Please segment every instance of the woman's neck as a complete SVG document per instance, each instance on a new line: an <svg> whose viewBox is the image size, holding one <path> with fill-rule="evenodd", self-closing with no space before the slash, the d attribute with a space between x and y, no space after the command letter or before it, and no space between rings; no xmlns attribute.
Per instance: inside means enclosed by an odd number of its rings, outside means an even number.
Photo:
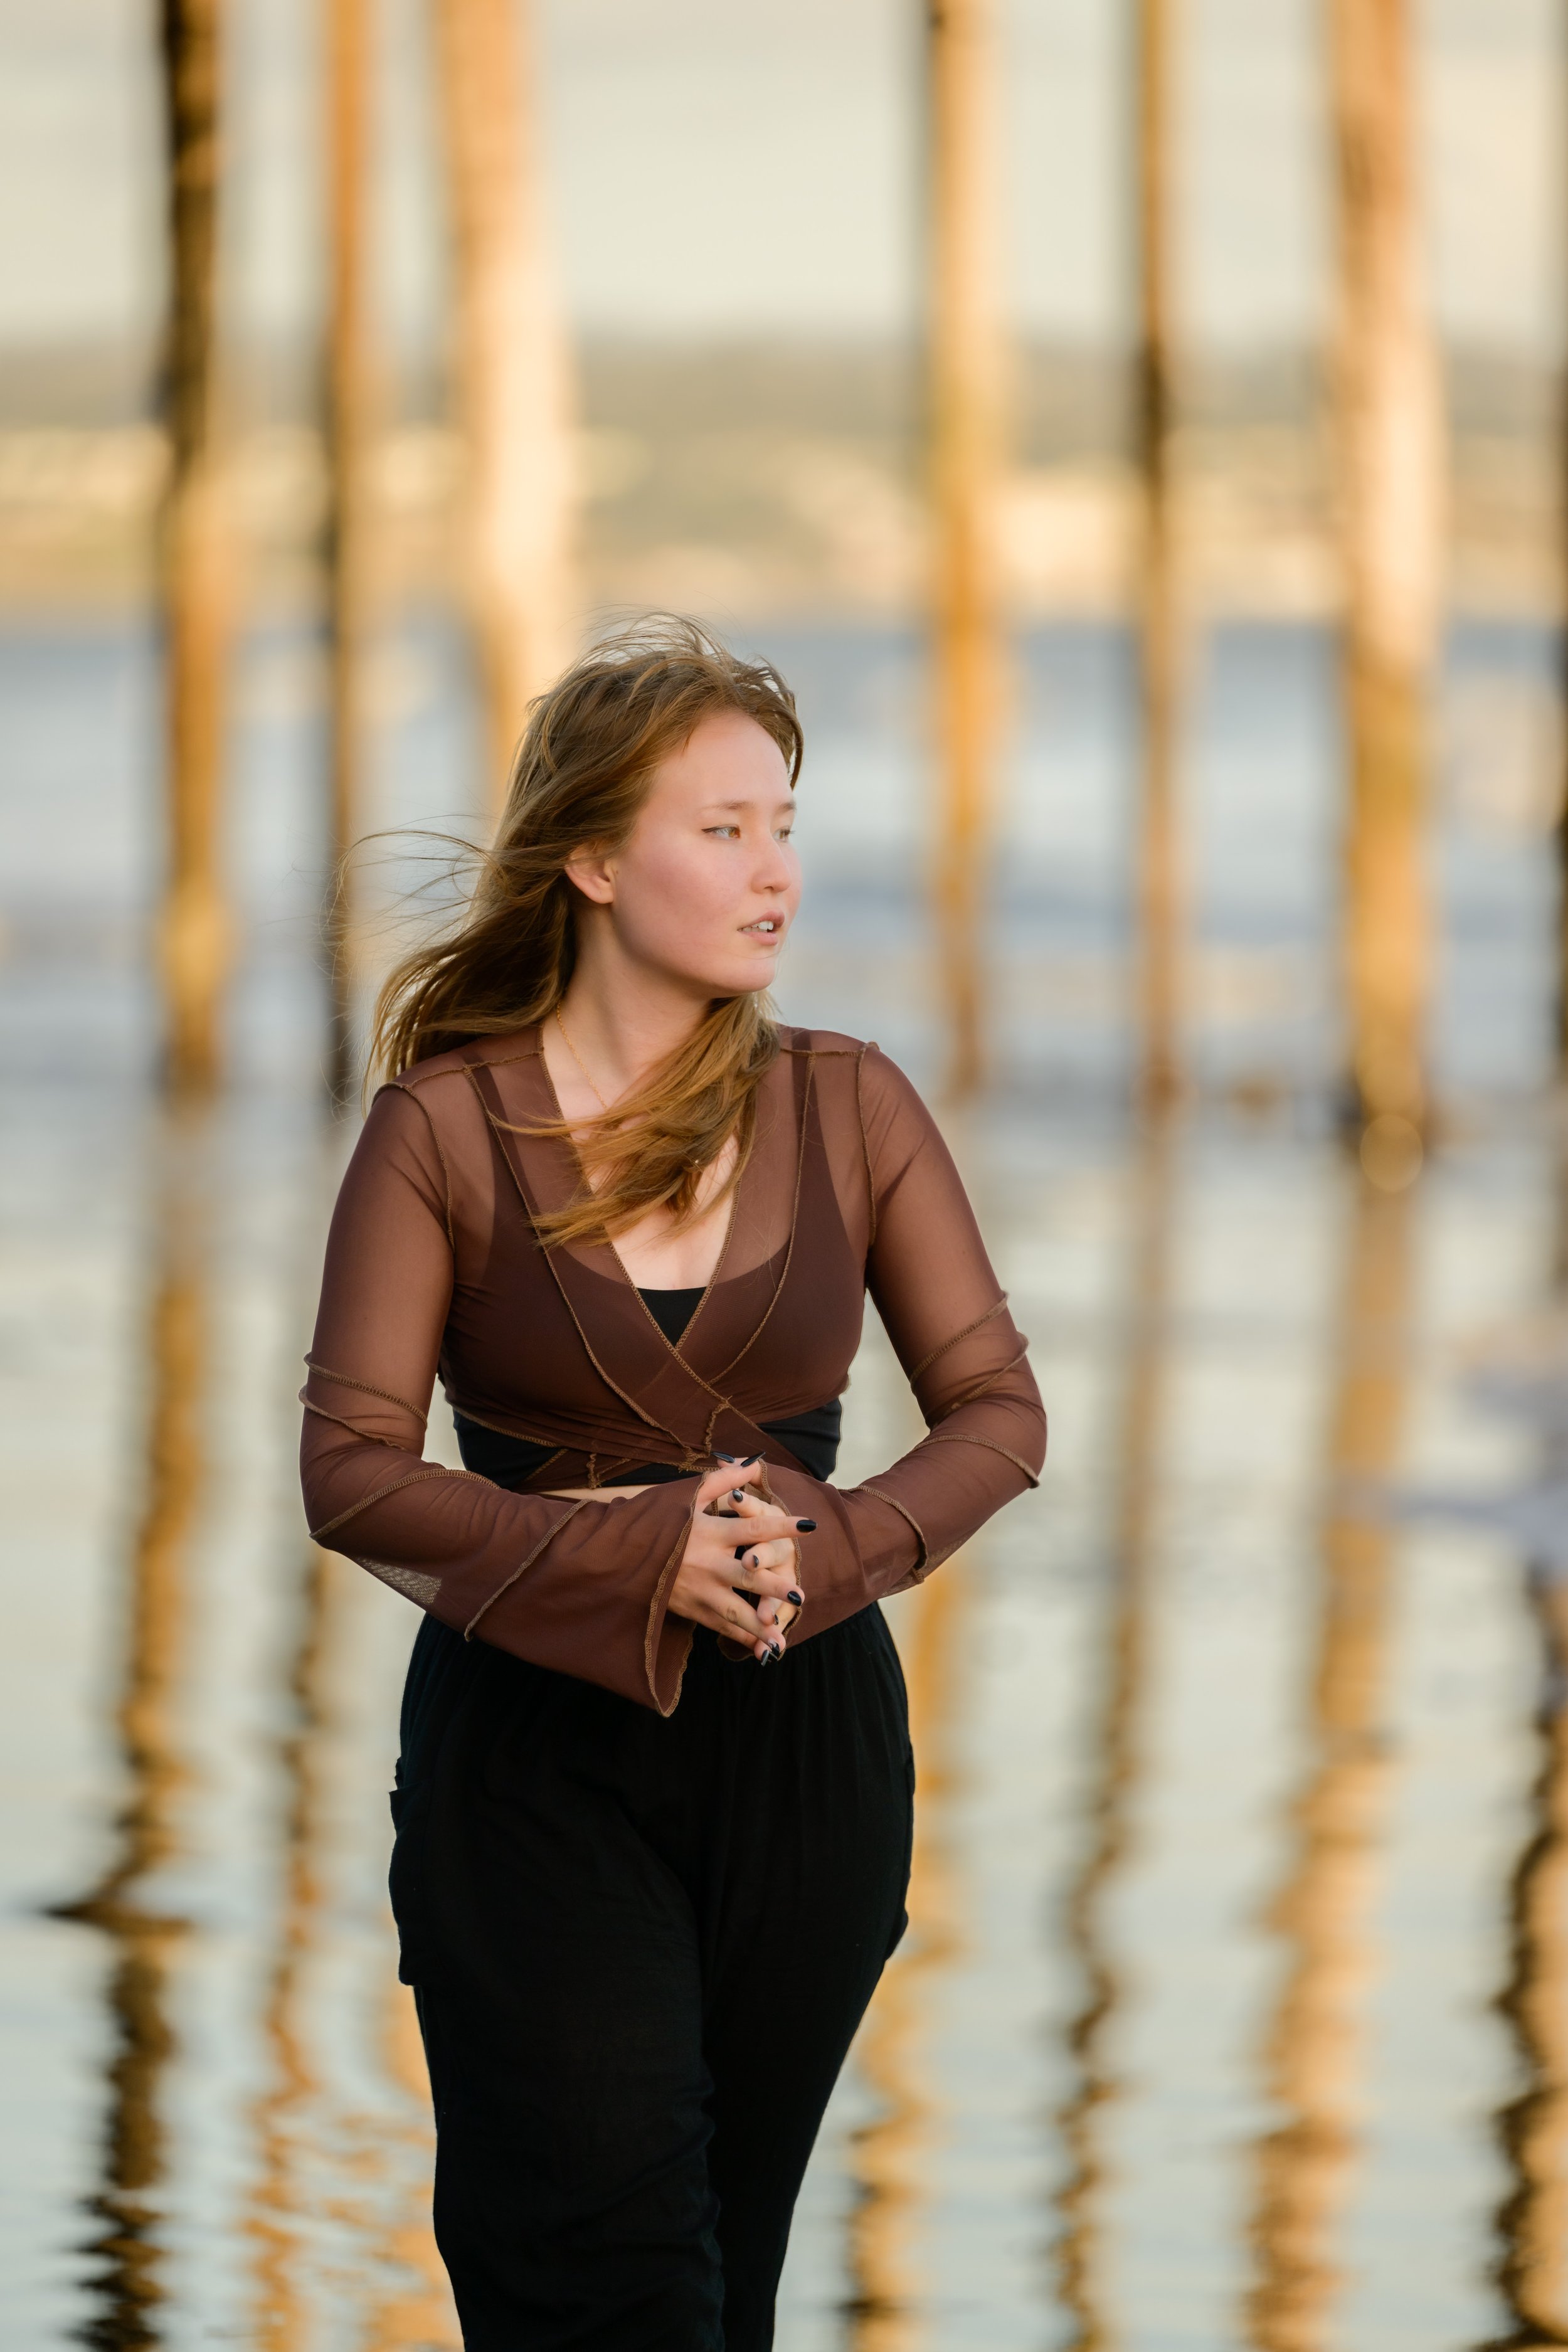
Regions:
<svg viewBox="0 0 1568 2352"><path fill-rule="evenodd" d="M578 966L560 1008L560 1025L571 1053L580 1060L591 1086L609 1103L635 1087L658 1066L689 1040L708 1009L687 991L618 976L585 971Z"/></svg>

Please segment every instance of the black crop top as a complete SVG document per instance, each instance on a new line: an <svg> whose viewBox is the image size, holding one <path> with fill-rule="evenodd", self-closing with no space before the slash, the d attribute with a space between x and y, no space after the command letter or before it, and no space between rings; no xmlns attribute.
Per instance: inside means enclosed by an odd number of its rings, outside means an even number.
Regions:
<svg viewBox="0 0 1568 2352"><path fill-rule="evenodd" d="M464 1467L506 1488L520 1487L552 1458L552 1448L488 1428L455 1412L454 1421ZM837 1397L799 1415L758 1424L786 1446L810 1475L826 1483L835 1467L841 1433L842 1402ZM638 1294L672 1347L678 1343L705 1294L704 1286L683 1289L640 1289ZM640 1486L670 1482L685 1474L671 1465L647 1464L621 1471L605 1484L612 1486Z"/></svg>

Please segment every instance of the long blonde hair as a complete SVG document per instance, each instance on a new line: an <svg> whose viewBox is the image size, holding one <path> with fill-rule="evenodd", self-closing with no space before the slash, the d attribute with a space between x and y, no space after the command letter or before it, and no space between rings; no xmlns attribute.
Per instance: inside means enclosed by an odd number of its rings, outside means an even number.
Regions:
<svg viewBox="0 0 1568 2352"><path fill-rule="evenodd" d="M574 893L564 866L584 848L612 849L624 844L647 800L656 770L712 714L737 710L754 719L781 749L794 787L802 763L803 738L792 692L770 663L742 660L695 621L658 614L597 644L534 703L510 772L503 814L467 908L454 929L410 952L395 968L378 997L372 1035L372 1066L395 1076L416 1061L482 1038L542 1024L565 996L575 958ZM766 996L753 992L716 1002L687 1042L577 1138L594 1192L542 1223L546 1240L607 1237L660 1205L683 1223L694 1213L702 1176L734 1138L737 1148L723 1191L736 1182L754 1136L757 1085L779 1049L776 1025Z"/></svg>

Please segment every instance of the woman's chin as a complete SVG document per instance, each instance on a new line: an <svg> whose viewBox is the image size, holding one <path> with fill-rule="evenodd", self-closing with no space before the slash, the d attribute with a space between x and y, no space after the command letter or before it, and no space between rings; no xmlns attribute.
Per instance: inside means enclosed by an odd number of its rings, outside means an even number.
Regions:
<svg viewBox="0 0 1568 2352"><path fill-rule="evenodd" d="M704 977L704 983L715 997L728 998L765 990L773 984L779 961L778 950L759 953L732 960L721 971L716 969Z"/></svg>

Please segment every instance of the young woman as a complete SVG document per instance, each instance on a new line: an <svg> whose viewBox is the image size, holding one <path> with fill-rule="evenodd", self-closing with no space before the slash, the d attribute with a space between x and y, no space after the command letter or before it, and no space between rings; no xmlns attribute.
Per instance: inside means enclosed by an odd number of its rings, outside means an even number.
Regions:
<svg viewBox="0 0 1568 2352"><path fill-rule="evenodd" d="M760 2352L773 2341L774 2295L801 2176L850 2039L904 1923L913 1778L902 1681L878 1599L913 1586L1040 1471L1045 1424L1024 1351L942 1138L908 1081L871 1045L776 1025L765 998L801 890L789 829L803 743L792 698L771 667L740 661L689 623L662 623L600 646L537 703L468 919L395 972L378 1009L377 1048L391 1080L376 1097L336 1205L306 1396L302 1478L311 1530L425 1609L405 1695L392 1885L405 1980L415 1986L437 2112L437 2231L471 2352ZM850 1490L828 1484L868 1289L905 1367L931 1434L883 1475ZM425 1412L437 1372L455 1414L463 1472L422 1460Z"/></svg>

